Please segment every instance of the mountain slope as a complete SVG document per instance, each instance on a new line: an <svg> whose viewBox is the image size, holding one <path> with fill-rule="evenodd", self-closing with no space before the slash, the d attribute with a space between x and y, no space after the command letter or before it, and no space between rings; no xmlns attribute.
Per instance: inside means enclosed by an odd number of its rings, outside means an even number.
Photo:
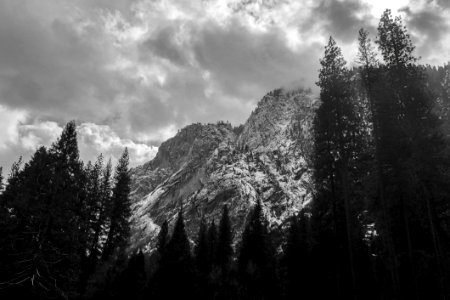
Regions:
<svg viewBox="0 0 450 300"><path fill-rule="evenodd" d="M236 237L241 234L248 213L257 200L261 200L272 232L282 229L287 219L299 211L311 197L310 172L307 161L311 146L309 133L313 115L313 103L311 94L302 90L287 92L276 90L264 96L239 133L228 124L223 123L202 125L194 124L186 127L178 132L176 136L163 143L154 159L148 163L132 171L133 191L132 196L134 201L132 221L133 225L132 246L141 248L150 246L164 220L173 221L181 206L185 215L186 227L191 238L195 237L200 219L204 216L210 220L218 220L223 205L228 205Z"/></svg>

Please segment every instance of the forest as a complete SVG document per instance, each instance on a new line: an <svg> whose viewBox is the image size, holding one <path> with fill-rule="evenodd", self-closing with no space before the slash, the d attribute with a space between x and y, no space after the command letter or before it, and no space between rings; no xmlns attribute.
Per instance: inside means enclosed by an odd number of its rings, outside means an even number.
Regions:
<svg viewBox="0 0 450 300"><path fill-rule="evenodd" d="M188 236L185 229L182 206L172 227L167 220L162 225L153 251L129 250L131 206L130 194L131 184L128 151L125 149L115 168L100 155L96 161L85 164L80 160L75 122L69 122L58 139L49 147L39 147L28 162L23 163L21 158L13 165L6 180L0 176L0 299L322 299L450 299L450 66L423 66L414 53L414 45L402 20L386 10L380 19L374 41L365 29L359 30L357 65L350 68L332 36L325 47L317 84L321 90L313 124L313 148L311 159L315 189L313 199L297 216L292 217L280 244L276 244L268 228L261 202L256 203L247 217L245 228L239 240L235 241L227 206L223 207L220 220L202 220L197 236Z"/></svg>

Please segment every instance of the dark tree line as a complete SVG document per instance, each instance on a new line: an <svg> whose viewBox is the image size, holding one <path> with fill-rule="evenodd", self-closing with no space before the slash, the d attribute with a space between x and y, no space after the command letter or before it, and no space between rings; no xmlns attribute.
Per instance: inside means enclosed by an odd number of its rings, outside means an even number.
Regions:
<svg viewBox="0 0 450 300"><path fill-rule="evenodd" d="M129 232L129 190L128 153L126 149L118 163L113 179L111 161L104 167L101 155L94 164L89 162L85 167L80 159L77 142L76 126L74 122L69 122L58 139L50 148L40 147L22 168L22 159L13 164L6 185L0 197L0 270L0 295L1 299L18 298L46 299L51 298L63 299L76 298L85 295L89 280L105 262L115 262L124 254Z"/></svg>
<svg viewBox="0 0 450 300"><path fill-rule="evenodd" d="M436 103L436 95L429 89L434 80L426 77L433 71L417 64L413 51L414 47L400 17L392 17L391 12L386 9L380 20L376 42L381 56L381 61L365 29L359 32L359 68L351 70L347 69L340 50L332 38L326 47L318 84L321 89L320 99L321 103L314 122L314 175L316 194L311 206L312 256L318 255L313 273L317 272L317 268L322 262L324 268L326 284L329 288L323 296L337 295L347 299L449 299L449 254L450 238L449 234L450 208L448 140L444 133L443 118L435 114L437 105L445 106L446 102Z"/></svg>

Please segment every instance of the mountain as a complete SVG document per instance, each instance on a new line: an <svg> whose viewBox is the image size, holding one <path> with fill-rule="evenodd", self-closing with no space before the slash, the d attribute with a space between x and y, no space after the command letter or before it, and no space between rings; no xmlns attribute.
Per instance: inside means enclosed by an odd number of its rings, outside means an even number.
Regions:
<svg viewBox="0 0 450 300"><path fill-rule="evenodd" d="M132 231L132 247L150 249L162 223L166 218L172 225L178 211L182 208L185 216L187 232L194 239L202 216L209 220L219 220L223 205L228 205L235 237L241 236L247 215L257 200L261 200L271 231L276 232L284 228L289 217L297 213L311 198L311 172L308 164L311 147L310 131L315 103L310 92L302 90L288 91L278 89L264 96L243 126L233 128L229 123L205 124L192 124L182 129L172 138L162 143L155 158L149 162L132 170L132 194L133 204Z"/></svg>

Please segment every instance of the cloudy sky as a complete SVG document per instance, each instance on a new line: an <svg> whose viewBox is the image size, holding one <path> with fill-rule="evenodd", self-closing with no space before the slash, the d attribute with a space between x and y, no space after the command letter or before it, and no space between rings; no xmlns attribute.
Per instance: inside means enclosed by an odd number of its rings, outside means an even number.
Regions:
<svg viewBox="0 0 450 300"><path fill-rule="evenodd" d="M235 125L243 123L261 97L272 89L284 86L300 85L317 91L314 85L324 45L329 35L333 35L343 50L349 64L354 62L356 49L355 42L358 29L363 26L374 34L379 17L386 7L401 15L409 29L423 63L438 64L446 63L450 57L450 1L442 0L169 0L0 0L0 164L8 171L12 162L22 155L26 161L38 145L48 145L60 134L62 126L69 120L76 120L79 125L79 140L82 159L93 159L101 152L108 157L117 157L126 145L130 150L133 165L141 164L154 156L160 143L175 134L178 129L193 122L213 122L226 119Z"/></svg>

